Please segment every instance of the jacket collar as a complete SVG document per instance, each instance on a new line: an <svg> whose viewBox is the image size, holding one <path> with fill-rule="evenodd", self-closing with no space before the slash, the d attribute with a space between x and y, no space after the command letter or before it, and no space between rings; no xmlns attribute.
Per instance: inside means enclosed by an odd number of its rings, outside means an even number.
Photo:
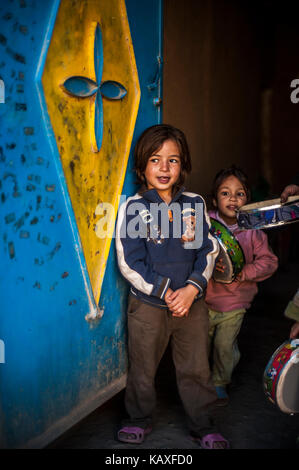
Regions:
<svg viewBox="0 0 299 470"><path fill-rule="evenodd" d="M149 201L158 203L165 202L160 196L157 191L156 189L149 189L144 185L139 189L138 193L143 197ZM172 198L171 203L177 201L186 188L182 186L175 190Z"/></svg>

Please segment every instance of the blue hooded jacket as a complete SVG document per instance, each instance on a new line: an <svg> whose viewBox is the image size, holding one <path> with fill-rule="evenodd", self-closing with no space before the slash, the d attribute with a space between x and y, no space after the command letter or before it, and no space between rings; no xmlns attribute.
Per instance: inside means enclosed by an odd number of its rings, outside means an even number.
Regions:
<svg viewBox="0 0 299 470"><path fill-rule="evenodd" d="M166 204L161 198L155 189L143 189L134 196L127 199L121 206L119 210L116 231L116 245L119 268L121 272L131 285L131 292L141 300L154 305L167 308L164 298L168 288L175 290L185 286L189 283L193 284L199 291L198 298L203 295L213 271L216 258L219 251L217 240L209 233L210 221L203 198L198 194L186 192L181 187L175 194L170 204Z"/></svg>

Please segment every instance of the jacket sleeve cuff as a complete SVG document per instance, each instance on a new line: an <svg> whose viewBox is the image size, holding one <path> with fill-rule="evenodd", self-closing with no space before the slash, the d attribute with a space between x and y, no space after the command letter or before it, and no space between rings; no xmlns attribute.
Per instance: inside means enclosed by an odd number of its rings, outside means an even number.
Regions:
<svg viewBox="0 0 299 470"><path fill-rule="evenodd" d="M242 272L242 278L241 278L244 282L245 280L249 281L253 281L256 277L256 275L257 275L255 266L252 264L246 264L243 269Z"/></svg>
<svg viewBox="0 0 299 470"><path fill-rule="evenodd" d="M199 281L193 278L189 278L188 280L187 278L186 284L190 284L197 288L199 292L198 291L197 298L203 297L202 296L204 292L204 289L200 283L199 282Z"/></svg>
<svg viewBox="0 0 299 470"><path fill-rule="evenodd" d="M171 279L166 277L158 276L157 283L157 287L153 289L151 296L152 295L153 295L163 300L164 300L165 295L170 285L171 281Z"/></svg>

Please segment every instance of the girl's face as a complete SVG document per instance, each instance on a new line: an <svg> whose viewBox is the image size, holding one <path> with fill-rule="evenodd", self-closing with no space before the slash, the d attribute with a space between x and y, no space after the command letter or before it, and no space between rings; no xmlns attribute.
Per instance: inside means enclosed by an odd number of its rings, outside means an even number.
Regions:
<svg viewBox="0 0 299 470"><path fill-rule="evenodd" d="M148 189L156 189L161 198L167 202L170 202L172 197L172 188L179 178L181 170L181 163L179 147L174 141L169 139L164 142L161 148L154 153L149 159L144 174Z"/></svg>
<svg viewBox="0 0 299 470"><path fill-rule="evenodd" d="M224 180L219 187L217 193L217 200L213 200L214 204L218 209L219 214L226 224L231 225L235 224L237 220L235 210L246 204L247 198L244 186L239 179L232 175Z"/></svg>

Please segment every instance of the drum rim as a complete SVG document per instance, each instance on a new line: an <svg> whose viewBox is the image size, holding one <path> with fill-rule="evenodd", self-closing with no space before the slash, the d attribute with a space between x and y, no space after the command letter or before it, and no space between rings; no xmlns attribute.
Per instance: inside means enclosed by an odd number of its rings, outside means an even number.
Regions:
<svg viewBox="0 0 299 470"><path fill-rule="evenodd" d="M281 376L286 367L289 363L289 359L282 367L279 373L276 381L274 395L274 399L271 393L266 390L266 384L265 386L266 379L269 380L269 377L267 376L267 372L273 362L274 359L277 355L287 344L291 344L293 340L291 338L287 340L286 340L280 345L278 346L271 356L264 370L263 379L263 385L264 391L269 400L277 406L282 411L286 413L291 414L297 413L299 412L289 411L284 411L278 403L277 391L281 378ZM298 350L299 345L294 349L295 352L297 348Z"/></svg>
<svg viewBox="0 0 299 470"><path fill-rule="evenodd" d="M235 235L221 222L213 217L210 217L210 220L214 220L222 226L232 237L237 243L240 249L243 258L244 266L246 261L243 249L240 243L237 239ZM216 237L218 241L218 239L216 236L215 239Z"/></svg>
<svg viewBox="0 0 299 470"><path fill-rule="evenodd" d="M295 219L295 220L284 221L280 221L275 223L267 224L268 225L263 224L262 223L260 227L255 227L250 230L259 230L259 229L266 230L266 229L278 227L298 222L299 221ZM249 230L251 229L244 227L245 228L240 227L240 230Z"/></svg>

